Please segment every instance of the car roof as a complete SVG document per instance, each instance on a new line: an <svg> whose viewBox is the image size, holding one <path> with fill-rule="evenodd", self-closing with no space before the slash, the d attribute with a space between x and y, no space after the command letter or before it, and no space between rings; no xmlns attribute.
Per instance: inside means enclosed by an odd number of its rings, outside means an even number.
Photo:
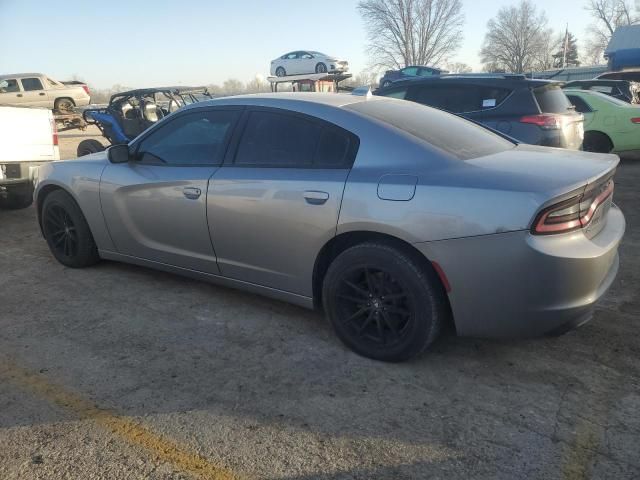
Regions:
<svg viewBox="0 0 640 480"><path fill-rule="evenodd" d="M133 95L140 94L144 95L144 94L160 92L169 92L175 94L181 93L182 94L187 94L192 92L197 93L206 92L208 88L204 87L198 87L176 86L171 87L167 87L147 88L135 89L127 91L119 92L112 95L112 98L115 97Z"/></svg>
<svg viewBox="0 0 640 480"><path fill-rule="evenodd" d="M0 75L0 80L3 79L12 79L18 77L33 77L46 76L40 73L16 73L14 74L8 74Z"/></svg>
<svg viewBox="0 0 640 480"><path fill-rule="evenodd" d="M195 108L209 105L213 106L218 105L277 106L283 103L297 103L322 105L340 108L352 104L367 101L382 101L384 97L356 95L341 93L299 92L285 92L277 93L248 94L218 98L200 102L184 107L187 108Z"/></svg>
<svg viewBox="0 0 640 480"><path fill-rule="evenodd" d="M551 80L535 79L526 78L524 75L510 74L446 74L426 77L413 77L396 81L387 87L380 89L380 91L384 91L395 88L399 86L419 84L456 83L460 83L471 82L475 84L481 84L496 85L494 84L509 85L514 87L521 86L536 87L560 83Z"/></svg>

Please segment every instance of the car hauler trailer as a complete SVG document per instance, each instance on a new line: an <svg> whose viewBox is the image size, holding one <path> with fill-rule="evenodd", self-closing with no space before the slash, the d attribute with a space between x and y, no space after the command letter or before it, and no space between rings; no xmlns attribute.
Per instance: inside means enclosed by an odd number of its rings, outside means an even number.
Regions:
<svg viewBox="0 0 640 480"><path fill-rule="evenodd" d="M271 85L271 90L276 93L280 84L291 84L293 91L298 92L315 92L336 93L340 91L351 91L352 87L340 86L339 83L352 77L352 74L336 73L318 73L316 74L308 74L284 76L283 77L271 76L267 78Z"/></svg>

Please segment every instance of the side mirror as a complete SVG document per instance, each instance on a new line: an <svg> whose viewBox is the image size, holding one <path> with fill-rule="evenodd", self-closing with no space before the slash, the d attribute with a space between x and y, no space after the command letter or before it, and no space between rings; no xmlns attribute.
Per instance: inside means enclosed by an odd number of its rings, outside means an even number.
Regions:
<svg viewBox="0 0 640 480"><path fill-rule="evenodd" d="M125 163L129 162L130 158L130 153L129 148L127 144L117 144L109 147L107 152L109 161L114 164Z"/></svg>

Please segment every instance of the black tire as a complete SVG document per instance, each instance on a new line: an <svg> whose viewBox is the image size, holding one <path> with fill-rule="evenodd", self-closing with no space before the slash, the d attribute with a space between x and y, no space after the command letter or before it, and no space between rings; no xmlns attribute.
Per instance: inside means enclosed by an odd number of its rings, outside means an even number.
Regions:
<svg viewBox="0 0 640 480"><path fill-rule="evenodd" d="M350 248L341 253L330 265L323 282L323 307L338 336L347 346L360 355L374 359L391 362L405 361L421 353L437 338L449 312L444 291L437 274L432 270L419 267L412 256L392 246L382 243L365 243Z"/></svg>
<svg viewBox="0 0 640 480"><path fill-rule="evenodd" d="M61 190L56 190L47 195L43 204L41 216L43 234L54 257L62 264L68 267L75 268L88 267L98 262L100 258L91 231L81 210L72 197L67 193Z"/></svg>
<svg viewBox="0 0 640 480"><path fill-rule="evenodd" d="M90 154L98 152L105 150L105 148L103 144L97 140L93 139L86 139L79 143L77 150L77 156L79 157Z"/></svg>
<svg viewBox="0 0 640 480"><path fill-rule="evenodd" d="M602 153L609 153L613 149L613 145L610 137L605 134L601 132L595 131L589 131L584 133L583 148L584 151Z"/></svg>
<svg viewBox="0 0 640 480"><path fill-rule="evenodd" d="M275 72L277 77L282 77L286 76L286 70L282 67L278 67Z"/></svg>
<svg viewBox="0 0 640 480"><path fill-rule="evenodd" d="M325 63L319 62L315 67L315 72L318 73L327 73L328 71L327 65Z"/></svg>
<svg viewBox="0 0 640 480"><path fill-rule="evenodd" d="M7 194L7 198L0 202L0 207L11 209L21 209L28 208L33 202L33 188L25 189L21 189L17 192L12 190L8 190Z"/></svg>
<svg viewBox="0 0 640 480"><path fill-rule="evenodd" d="M61 113L68 113L73 111L75 107L74 101L70 98L57 98L54 103L54 111Z"/></svg>

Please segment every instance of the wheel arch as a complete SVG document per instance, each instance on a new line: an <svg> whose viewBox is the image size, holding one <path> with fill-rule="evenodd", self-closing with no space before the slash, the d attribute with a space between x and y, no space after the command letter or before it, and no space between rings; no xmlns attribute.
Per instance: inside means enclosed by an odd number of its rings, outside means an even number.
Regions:
<svg viewBox="0 0 640 480"><path fill-rule="evenodd" d="M611 152L615 149L615 145L611 136L604 132L600 130L588 130L584 132L584 137L585 137L589 134L595 134L603 137L608 141L610 146L611 146L610 152Z"/></svg>
<svg viewBox="0 0 640 480"><path fill-rule="evenodd" d="M362 243L377 242L392 246L409 255L422 268L433 273L439 284L450 311L449 299L442 273L435 268L431 260L410 243L396 236L381 232L362 230L356 230L342 233L330 239L321 249L316 258L313 271L312 283L314 307L319 310L322 305L322 283L329 266L338 255L349 248Z"/></svg>

